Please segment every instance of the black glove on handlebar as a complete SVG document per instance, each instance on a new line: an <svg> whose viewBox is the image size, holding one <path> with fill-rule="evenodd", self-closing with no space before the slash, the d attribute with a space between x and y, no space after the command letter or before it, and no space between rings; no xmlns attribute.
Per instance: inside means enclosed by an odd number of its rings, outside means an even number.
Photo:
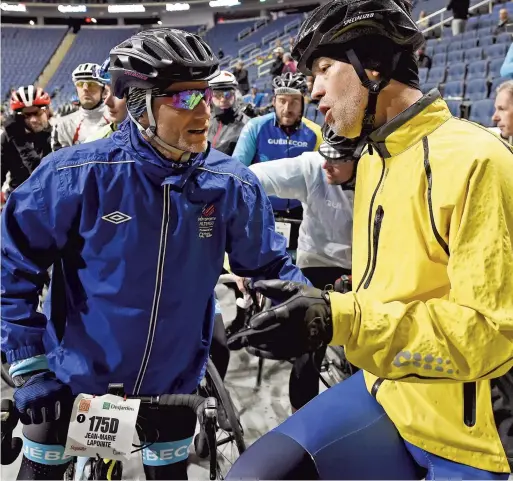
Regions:
<svg viewBox="0 0 513 481"><path fill-rule="evenodd" d="M254 289L266 297L282 303L253 317L250 321L248 326L232 336L228 341L229 349L234 350L249 346L271 354L274 359L289 359L297 357L307 352L317 350L320 346L328 344L332 340L333 332L330 304L328 294L324 291L291 281L271 280L269 281L259 281L254 284Z"/></svg>

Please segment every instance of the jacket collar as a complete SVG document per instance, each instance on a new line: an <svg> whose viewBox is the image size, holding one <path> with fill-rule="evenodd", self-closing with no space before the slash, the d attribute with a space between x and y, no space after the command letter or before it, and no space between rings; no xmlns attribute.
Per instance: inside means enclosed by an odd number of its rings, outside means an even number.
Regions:
<svg viewBox="0 0 513 481"><path fill-rule="evenodd" d="M452 115L437 89L433 89L411 106L384 125L372 132L369 137L371 146L376 149L381 157L386 158L392 157L400 154L419 142L424 137L430 134L449 119Z"/></svg>
<svg viewBox="0 0 513 481"><path fill-rule="evenodd" d="M205 153L196 154L192 155L189 161L185 163L177 163L165 158L158 152L144 139L134 123L127 119L119 126L119 130L112 135L113 140L117 146L129 154L150 178L155 182L161 185L169 184L178 190L182 189L189 178L197 168L204 164L205 160L209 153L210 149L210 142Z"/></svg>

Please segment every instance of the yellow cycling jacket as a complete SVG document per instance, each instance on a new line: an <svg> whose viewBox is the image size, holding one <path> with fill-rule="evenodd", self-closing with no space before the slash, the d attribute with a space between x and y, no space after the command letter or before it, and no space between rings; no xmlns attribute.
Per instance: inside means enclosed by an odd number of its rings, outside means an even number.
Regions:
<svg viewBox="0 0 513 481"><path fill-rule="evenodd" d="M405 440L427 451L457 462L494 472L509 472L513 461L513 219L513 154L508 145L487 130L473 123L452 117L436 89L371 135L373 151L364 155L358 165L354 213L353 262L353 292L348 294L330 293L334 327L333 344L345 345L348 360L365 370L366 386L383 407Z"/></svg>

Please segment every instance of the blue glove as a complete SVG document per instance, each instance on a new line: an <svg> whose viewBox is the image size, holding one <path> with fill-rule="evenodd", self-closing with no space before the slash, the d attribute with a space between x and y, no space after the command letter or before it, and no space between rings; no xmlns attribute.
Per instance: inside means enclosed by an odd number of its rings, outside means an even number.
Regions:
<svg viewBox="0 0 513 481"><path fill-rule="evenodd" d="M20 415L20 419L23 424L38 424L57 420L61 417L71 413L71 409L73 404L73 397L71 389L66 385L56 378L54 373L50 371L40 372L28 377L24 384L15 389L13 397L16 408Z"/></svg>

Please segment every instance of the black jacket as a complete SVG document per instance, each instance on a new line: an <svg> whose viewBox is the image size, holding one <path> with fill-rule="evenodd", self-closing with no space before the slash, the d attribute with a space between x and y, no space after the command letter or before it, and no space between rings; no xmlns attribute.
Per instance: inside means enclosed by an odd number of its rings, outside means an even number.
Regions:
<svg viewBox="0 0 513 481"><path fill-rule="evenodd" d="M3 185L7 177L7 173L10 173L10 190L13 190L26 180L40 163L42 158L51 152L50 138L51 136L51 129L37 133L27 132L22 124L18 121L8 120L5 126L5 131L1 134L0 141L0 169L1 173L0 186Z"/></svg>
<svg viewBox="0 0 513 481"><path fill-rule="evenodd" d="M448 10L452 10L454 19L462 19L466 20L468 17L468 12L470 5L470 0L451 0L447 7Z"/></svg>
<svg viewBox="0 0 513 481"><path fill-rule="evenodd" d="M240 91L241 91L243 95L244 95L249 92L249 84L248 71L244 68L239 70L235 69L234 69L233 73L238 83Z"/></svg>
<svg viewBox="0 0 513 481"><path fill-rule="evenodd" d="M282 59L277 57L274 61L272 65L271 64L270 72L273 78L281 75L283 70L284 64L283 60Z"/></svg>

